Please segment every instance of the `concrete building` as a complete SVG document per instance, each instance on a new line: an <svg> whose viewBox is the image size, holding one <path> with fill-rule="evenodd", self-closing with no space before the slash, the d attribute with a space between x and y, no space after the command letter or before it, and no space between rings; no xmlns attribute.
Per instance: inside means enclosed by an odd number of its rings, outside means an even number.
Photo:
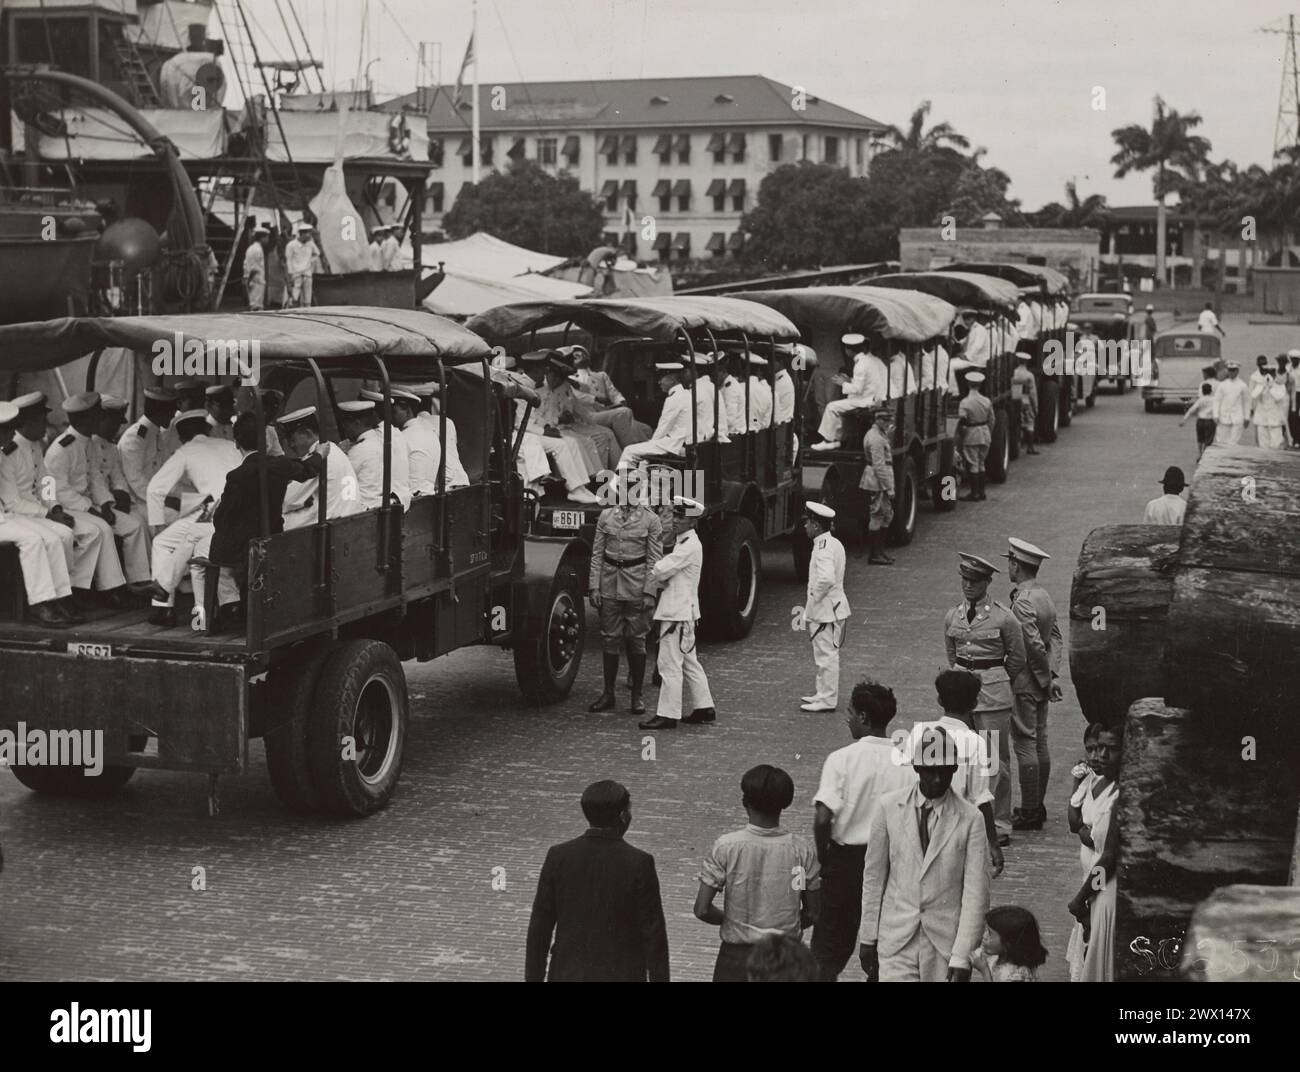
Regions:
<svg viewBox="0 0 1300 1072"><path fill-rule="evenodd" d="M925 270L958 261L991 261L1047 265L1066 274L1078 290L1090 290L1097 284L1100 236L1098 231L1090 228L1074 229L1002 228L1000 218L993 214L983 219L979 227L958 227L954 238L945 238L941 227L901 228L899 240L901 267L903 271Z"/></svg>
<svg viewBox="0 0 1300 1072"><path fill-rule="evenodd" d="M604 204L607 243L622 244L638 257L668 261L727 256L740 248L739 220L754 205L761 178L782 164L806 161L839 165L855 177L866 174L875 142L886 128L882 123L761 75L480 85L481 166L485 175L518 159L533 160L552 173L568 172ZM384 110L424 112L428 117L431 159L441 167L432 178L423 216L427 230L436 230L464 184L472 183L469 87L462 105L453 108L451 88L438 86L381 104Z"/></svg>

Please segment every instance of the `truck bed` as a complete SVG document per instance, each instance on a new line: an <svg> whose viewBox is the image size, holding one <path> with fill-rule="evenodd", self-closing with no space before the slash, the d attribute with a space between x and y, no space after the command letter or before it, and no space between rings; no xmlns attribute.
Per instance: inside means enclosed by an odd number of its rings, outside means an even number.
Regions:
<svg viewBox="0 0 1300 1072"><path fill-rule="evenodd" d="M243 632L207 636L192 629L188 602L180 602L177 609L178 626L169 628L150 624L147 620L151 609L147 607L123 611L104 608L85 612L86 622L60 630L52 629L27 621L0 620L0 647L35 647L47 650L66 651L68 643L110 644L113 654L163 654L171 656L205 658L238 658L247 653L247 640Z"/></svg>

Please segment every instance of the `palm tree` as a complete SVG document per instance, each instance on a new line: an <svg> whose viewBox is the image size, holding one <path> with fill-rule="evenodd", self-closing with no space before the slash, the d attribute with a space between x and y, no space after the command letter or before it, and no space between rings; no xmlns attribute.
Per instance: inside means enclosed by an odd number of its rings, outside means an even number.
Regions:
<svg viewBox="0 0 1300 1072"><path fill-rule="evenodd" d="M1169 108L1158 95L1155 99L1155 115L1150 129L1134 124L1112 130L1112 136L1118 148L1110 162L1116 166L1115 177L1122 178L1134 171L1155 170L1153 189L1157 204L1157 231L1156 276L1162 286L1165 278L1165 252L1167 228L1166 196L1182 187L1206 164L1211 145L1207 139L1190 132L1202 122L1200 115L1194 112L1183 115Z"/></svg>
<svg viewBox="0 0 1300 1072"><path fill-rule="evenodd" d="M1108 215L1108 207L1104 195L1093 194L1081 200L1075 182L1071 180L1065 184L1066 204L1051 202L1034 214L1038 226L1060 228L1099 227Z"/></svg>
<svg viewBox="0 0 1300 1072"><path fill-rule="evenodd" d="M925 123L931 108L931 102L924 99L911 115L906 133L896 126L890 125L883 136L892 141L895 147L906 152L922 152L947 146L967 150L970 146L969 140L959 133L947 122L935 124L926 131Z"/></svg>

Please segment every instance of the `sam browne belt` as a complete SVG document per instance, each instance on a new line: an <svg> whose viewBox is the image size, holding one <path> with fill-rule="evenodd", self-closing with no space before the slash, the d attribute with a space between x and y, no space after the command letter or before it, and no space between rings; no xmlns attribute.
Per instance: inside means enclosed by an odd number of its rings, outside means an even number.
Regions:
<svg viewBox="0 0 1300 1072"><path fill-rule="evenodd" d="M1005 662L1005 658L997 659L970 659L958 656L955 660L958 665L970 670L982 670L995 668L1004 666Z"/></svg>
<svg viewBox="0 0 1300 1072"><path fill-rule="evenodd" d="M617 568L629 568L645 564L647 560L645 556L631 559L619 559L609 555L604 555L604 562Z"/></svg>

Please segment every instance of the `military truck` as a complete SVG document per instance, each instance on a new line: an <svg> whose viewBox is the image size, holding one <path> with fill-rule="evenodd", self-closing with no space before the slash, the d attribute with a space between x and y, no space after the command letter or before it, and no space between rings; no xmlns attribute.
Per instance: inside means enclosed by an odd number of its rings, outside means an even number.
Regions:
<svg viewBox="0 0 1300 1072"><path fill-rule="evenodd" d="M799 529L803 499L794 447L794 421L731 435L730 442L696 441L696 379L690 379L693 427L683 455L656 455L646 462L676 476L674 484L705 507L697 527L706 555L700 590L702 636L733 641L748 634L758 614L762 542ZM629 401L637 417L654 428L658 411L655 363L671 356L732 350L768 355L797 339L797 331L787 318L761 305L729 298L673 296L653 299L537 301L503 305L472 317L467 327L514 355L535 349L541 337L562 346L579 330L604 359L604 369ZM530 521L532 534L574 539L589 552L601 506L570 503L558 487L542 496ZM775 364L768 359L764 376L772 386ZM749 396L747 380L745 424L749 427ZM715 395L715 428L722 397Z"/></svg>
<svg viewBox="0 0 1300 1072"><path fill-rule="evenodd" d="M955 476L954 443L946 420L944 391L937 385L924 389L923 351L946 339L957 309L947 301L919 291L860 286L829 286L784 290L742 291L735 296L766 305L790 318L826 368L826 355L840 354L842 334L854 331L902 349L918 391L884 399L883 404L894 407L895 516L889 533L894 544L909 544L915 533L921 496L928 495L936 510L947 511L955 506L955 494L944 494L945 478ZM846 416L840 449L811 451L809 435L801 431L802 477L805 497L831 504L837 511L837 526L846 531L865 523L869 503L859 484L865 465L863 438L873 419L874 407L850 411ZM805 550L796 544L796 556Z"/></svg>
<svg viewBox="0 0 1300 1072"><path fill-rule="evenodd" d="M266 313L68 319L0 327L0 350L17 370L50 369L106 347L122 347L139 355L185 352L200 363L235 340L251 342L259 352L258 386L284 391L287 408L315 404L326 440L337 426L336 407L366 380L380 384L386 408L394 383L437 382L444 414L454 421L469 487L447 488L445 463L438 475L436 493L344 517L328 518L322 494L315 525L272 533L264 454L257 454L261 486L260 535L250 541L239 580L247 619L237 633L219 633L214 606L198 610L172 628L148 624L145 609L92 611L83 623L58 631L21 619L22 579L13 554L0 560L0 673L7 692L0 728L49 731L102 731L106 767L94 778L75 767L12 767L21 782L39 792L96 797L127 782L137 768L208 773L210 808L217 809L217 776L242 772L249 762L249 740L264 737L271 782L290 810L346 816L366 816L387 804L399 782L410 708L402 662L428 661L464 646L487 643L512 647L518 685L529 703L549 703L566 697L578 672L585 639L582 550L574 539L525 535L523 490L515 469L510 417L517 400L536 403L536 394L491 375L486 342L440 316L406 310L342 307ZM389 503L392 475L386 452L381 502ZM264 435L260 391L248 391L260 430ZM97 361L91 359L85 387L93 390ZM206 588L215 603L216 583L209 566ZM444 460L448 426L439 423Z"/></svg>

